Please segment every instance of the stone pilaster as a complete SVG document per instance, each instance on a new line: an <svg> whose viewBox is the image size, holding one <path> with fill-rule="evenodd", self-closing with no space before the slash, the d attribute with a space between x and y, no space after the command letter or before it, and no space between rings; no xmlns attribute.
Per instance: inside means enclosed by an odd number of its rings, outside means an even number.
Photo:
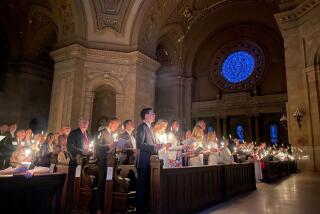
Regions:
<svg viewBox="0 0 320 214"><path fill-rule="evenodd" d="M320 19L319 15L320 11L320 0L306 0L294 9L275 15L277 21L284 39L285 47L286 74L287 78L287 89L288 99L287 108L288 128L289 140L291 144L301 147L304 151L310 157L310 161L301 161L300 165L302 169L319 171L320 167L319 155L320 157L320 145L319 130L320 126L319 115L319 99L320 95L319 90L319 73L315 59L320 46ZM296 108L302 109L304 115L301 128L299 128L293 116Z"/></svg>

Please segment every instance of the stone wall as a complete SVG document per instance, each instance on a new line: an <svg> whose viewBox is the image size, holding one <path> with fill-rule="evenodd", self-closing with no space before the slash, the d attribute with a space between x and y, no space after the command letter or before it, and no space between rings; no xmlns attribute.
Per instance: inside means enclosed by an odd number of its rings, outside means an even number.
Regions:
<svg viewBox="0 0 320 214"><path fill-rule="evenodd" d="M34 131L46 130L47 126L49 108L52 79L52 70L33 64L25 62L15 63L6 62L6 63L1 64L1 72L0 107L0 123L8 123L15 122L18 124L18 128L24 129L29 128L32 120L38 124L33 124Z"/></svg>
<svg viewBox="0 0 320 214"><path fill-rule="evenodd" d="M320 43L320 0L306 0L294 9L286 12L275 15L284 39L285 49L286 73L288 98L287 109L288 121L289 141L293 144L303 148L304 152L310 156L310 161L301 161L300 165L302 169L311 170L320 170L320 141L319 98L320 92L319 83L319 61L316 60L319 53ZM300 129L293 116L297 108L301 109L304 115Z"/></svg>

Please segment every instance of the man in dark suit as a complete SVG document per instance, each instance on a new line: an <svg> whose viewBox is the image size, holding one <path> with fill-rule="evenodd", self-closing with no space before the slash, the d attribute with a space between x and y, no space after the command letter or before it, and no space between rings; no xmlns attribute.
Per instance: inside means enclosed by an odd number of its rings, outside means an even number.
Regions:
<svg viewBox="0 0 320 214"><path fill-rule="evenodd" d="M76 161L77 158L83 156L90 156L93 154L92 153L89 149L89 138L87 130L89 124L89 120L86 119L81 117L78 121L78 128L71 131L68 137L67 142L67 149L71 156L72 161Z"/></svg>
<svg viewBox="0 0 320 214"><path fill-rule="evenodd" d="M98 188L94 195L95 199L92 199L91 209L93 209L97 213L101 213L103 208L105 191L106 169L107 165L106 164L107 155L112 155L115 151L116 142L113 136L113 135L117 130L121 121L117 118L111 118L107 123L107 127L99 131L98 134L95 144L95 148L97 160L98 170Z"/></svg>
<svg viewBox="0 0 320 214"><path fill-rule="evenodd" d="M137 151L138 149L137 156L137 165L138 179L136 199L137 199L137 213L146 213L149 207L149 203L150 197L149 199L150 175L150 156L156 153L161 147L160 145L157 145L155 139L151 126L155 119L155 115L153 112L152 108L146 108L141 111L140 115L143 122L138 126L136 135Z"/></svg>
<svg viewBox="0 0 320 214"><path fill-rule="evenodd" d="M6 137L0 142L1 144L1 151L3 158L2 168L6 168L10 166L10 158L12 155L12 154L16 149L17 145L17 141L15 136L16 128L17 130L17 125L14 123L10 123L9 125L8 123L8 127L7 131L2 133L3 137L4 136Z"/></svg>
<svg viewBox="0 0 320 214"><path fill-rule="evenodd" d="M133 165L135 162L135 155L134 155L136 148L136 143L135 139L133 135L134 125L132 120L125 120L123 123L124 128L124 132L119 135L119 141L124 140L125 142L125 144L119 148L119 164L122 165Z"/></svg>
<svg viewBox="0 0 320 214"><path fill-rule="evenodd" d="M75 176L76 168L78 163L77 161L80 157L85 156L92 156L92 151L89 150L89 138L87 130L89 124L89 120L82 117L78 119L78 128L71 131L67 139L67 149L70 154L69 168L68 175L68 179L72 184L75 180ZM68 185L67 190L67 200L69 201L73 201L74 185ZM72 207L72 203L67 203L66 206L66 213L71 213Z"/></svg>

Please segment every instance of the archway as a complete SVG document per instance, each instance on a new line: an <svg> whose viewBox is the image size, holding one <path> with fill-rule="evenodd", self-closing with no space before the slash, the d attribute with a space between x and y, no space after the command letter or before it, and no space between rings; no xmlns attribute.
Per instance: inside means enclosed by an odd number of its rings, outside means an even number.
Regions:
<svg viewBox="0 0 320 214"><path fill-rule="evenodd" d="M110 87L106 85L104 85L99 87L94 91L93 106L92 110L91 129L92 133L96 133L98 130L99 126L104 125L105 125L107 119L115 116L116 114L116 92Z"/></svg>

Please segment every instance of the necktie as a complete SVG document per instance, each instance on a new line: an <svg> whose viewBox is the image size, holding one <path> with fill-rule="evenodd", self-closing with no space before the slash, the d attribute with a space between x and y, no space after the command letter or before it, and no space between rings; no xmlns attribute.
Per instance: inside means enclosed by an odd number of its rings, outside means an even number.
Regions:
<svg viewBox="0 0 320 214"><path fill-rule="evenodd" d="M85 146L87 148L89 148L89 142L88 138L86 134L86 132L84 132Z"/></svg>

